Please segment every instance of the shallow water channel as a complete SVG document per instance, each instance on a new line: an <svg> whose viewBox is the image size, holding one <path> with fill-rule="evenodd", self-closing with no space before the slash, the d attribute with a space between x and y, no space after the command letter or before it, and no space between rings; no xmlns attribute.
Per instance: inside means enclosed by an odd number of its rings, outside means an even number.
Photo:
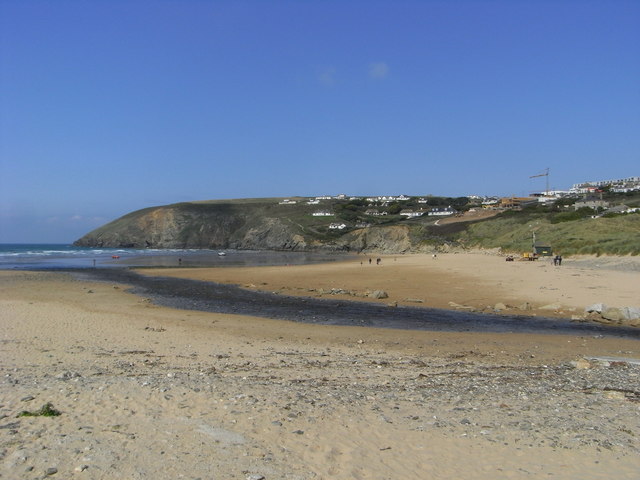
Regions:
<svg viewBox="0 0 640 480"><path fill-rule="evenodd" d="M504 332L523 333L620 336L640 339L640 329L629 327L617 327L559 319L521 316L509 316L462 312L428 308L400 306L396 307L355 301L298 297L248 290L236 286L193 280L145 276L124 268L107 268L103 269L65 269L81 279L115 282L130 285L133 293L150 298L155 304L188 310L244 315L326 325L364 326L382 328L462 332Z"/></svg>

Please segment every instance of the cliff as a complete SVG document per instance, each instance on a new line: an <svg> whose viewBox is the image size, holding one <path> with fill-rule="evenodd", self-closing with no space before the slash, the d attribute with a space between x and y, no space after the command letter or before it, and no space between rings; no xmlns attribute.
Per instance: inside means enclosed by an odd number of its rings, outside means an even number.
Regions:
<svg viewBox="0 0 640 480"><path fill-rule="evenodd" d="M148 208L130 213L87 234L74 243L79 246L101 247L245 249L260 250L288 250L295 251L328 250L357 252L370 251L389 253L440 251L461 248L501 249L506 252L525 252L531 250L532 224L539 241L552 245L554 251L565 254L592 254L639 255L640 250L637 238L640 231L640 213L608 216L596 219L566 210L565 206L539 206L519 211L494 212L488 217L478 208L440 220L427 215L409 219L401 214L403 209L423 210L424 205L415 198L401 202L373 202L362 199L330 199L309 205L308 198L296 198L284 203L281 199L252 199L193 202ZM467 198L428 197L429 206L454 205L460 212L467 208Z"/></svg>
<svg viewBox="0 0 640 480"><path fill-rule="evenodd" d="M148 208L130 213L91 232L74 242L76 246L143 248L200 248L223 249L286 250L297 251L320 250L357 251L373 250L397 253L412 250L415 246L410 227L395 225L379 226L373 225L368 228L346 228L346 233L330 230L329 225L341 219L334 217L316 217L311 214L319 208L305 204L281 205L276 198L251 200L221 201L185 203Z"/></svg>

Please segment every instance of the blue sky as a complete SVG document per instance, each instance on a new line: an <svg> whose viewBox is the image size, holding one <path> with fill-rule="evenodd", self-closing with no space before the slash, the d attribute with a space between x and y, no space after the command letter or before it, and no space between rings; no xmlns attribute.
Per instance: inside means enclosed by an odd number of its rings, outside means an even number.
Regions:
<svg viewBox="0 0 640 480"><path fill-rule="evenodd" d="M561 189L580 181L640 175L640 1L576 1L286 1L64 1L0 0L0 242L70 242L104 223L136 209L190 200L330 194L489 195L523 195L544 188L544 178L528 178L550 167L550 187Z"/></svg>

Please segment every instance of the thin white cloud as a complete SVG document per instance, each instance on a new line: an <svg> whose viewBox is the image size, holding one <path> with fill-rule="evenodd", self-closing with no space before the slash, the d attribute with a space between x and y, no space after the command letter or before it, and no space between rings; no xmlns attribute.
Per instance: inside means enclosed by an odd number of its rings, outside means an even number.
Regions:
<svg viewBox="0 0 640 480"><path fill-rule="evenodd" d="M387 64L383 62L377 62L369 64L369 76L372 78L385 78L389 72L389 68Z"/></svg>
<svg viewBox="0 0 640 480"><path fill-rule="evenodd" d="M333 67L326 67L319 72L318 78L321 84L328 86L334 85L335 81L336 69Z"/></svg>

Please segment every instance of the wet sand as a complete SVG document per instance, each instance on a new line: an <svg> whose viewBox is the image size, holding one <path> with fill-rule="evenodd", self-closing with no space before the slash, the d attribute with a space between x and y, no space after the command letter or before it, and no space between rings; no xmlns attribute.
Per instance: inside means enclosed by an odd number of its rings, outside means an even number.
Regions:
<svg viewBox="0 0 640 480"><path fill-rule="evenodd" d="M167 276L160 276L157 270L150 275L148 270L134 272L124 269L74 270L75 275L82 278L120 283L132 287L132 292L147 297L155 304L180 309L251 316L323 325L355 326L400 329L459 332L470 331L478 332L592 335L604 335L640 338L640 329L634 327L605 325L592 322L576 322L561 318L551 318L521 315L489 313L477 313L452 309L448 310L410 306L401 306L369 302L357 302L345 300L351 295L338 294L319 295L320 298L286 294L290 289L284 289L285 294L278 292L270 292L230 285L174 277L170 271ZM177 274L182 275L185 271L179 270Z"/></svg>
<svg viewBox="0 0 640 480"><path fill-rule="evenodd" d="M415 307L493 313L502 315L531 316L577 319L585 316L585 307L600 302L612 307L640 306L640 257L582 257L565 259L560 267L555 267L549 258L533 262L525 261L506 262L504 256L482 253L462 253L457 254L440 254L435 258L429 255L382 256L380 265L375 264L378 257L361 256L329 264L268 267L139 270L143 274L151 276L168 276L238 285L246 289L272 292L287 295L316 297ZM367 295L377 290L383 290L389 297L375 300Z"/></svg>

